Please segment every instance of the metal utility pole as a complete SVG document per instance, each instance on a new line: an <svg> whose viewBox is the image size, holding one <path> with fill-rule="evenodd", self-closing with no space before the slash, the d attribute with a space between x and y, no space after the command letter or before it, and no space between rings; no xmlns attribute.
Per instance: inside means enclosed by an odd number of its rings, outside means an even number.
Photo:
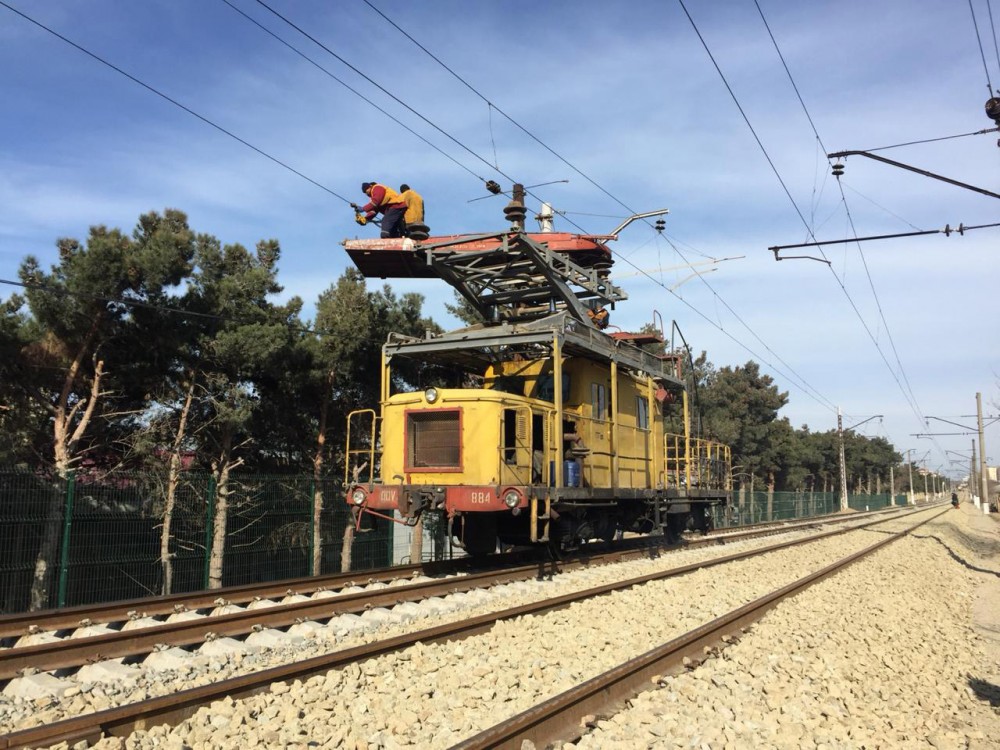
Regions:
<svg viewBox="0 0 1000 750"><path fill-rule="evenodd" d="M982 497L982 501L986 503L986 507L989 508L988 481L985 444L981 400L981 393L977 392L976 395L980 461L980 477Z"/></svg>
<svg viewBox="0 0 1000 750"><path fill-rule="evenodd" d="M912 467L912 462L910 454L912 453L912 449L907 449L907 461L909 476L909 504L914 505L915 501L913 490Z"/></svg>
<svg viewBox="0 0 1000 750"><path fill-rule="evenodd" d="M893 506L895 505L894 472L894 467L890 465L890 481L889 485L890 505Z"/></svg>
<svg viewBox="0 0 1000 750"><path fill-rule="evenodd" d="M838 428L839 450L840 499L840 511L848 511L848 501L845 454L844 436L842 415L840 407L838 407Z"/></svg>

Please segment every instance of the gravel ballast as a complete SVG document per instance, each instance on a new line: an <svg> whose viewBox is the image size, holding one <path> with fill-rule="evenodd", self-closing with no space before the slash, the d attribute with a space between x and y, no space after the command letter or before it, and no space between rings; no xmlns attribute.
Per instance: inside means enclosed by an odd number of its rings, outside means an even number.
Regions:
<svg viewBox="0 0 1000 750"><path fill-rule="evenodd" d="M665 581L657 582L583 602L548 614L499 623L487 634L456 643L420 645L305 681L273 685L270 693L231 704L223 701L201 711L172 730L156 728L131 735L127 747L151 747L171 743L207 747L261 744L268 746L304 747L311 743L328 747L369 748L444 748L719 615L882 538L880 532L860 531L837 537ZM602 568L591 571L592 577L598 577Z"/></svg>
<svg viewBox="0 0 1000 750"><path fill-rule="evenodd" d="M689 672L661 680L660 687L637 696L624 711L601 721L572 749L623 748L967 748L974 750L1000 747L1000 610L996 582L1000 576L1000 547L996 522L978 515L971 506L963 506L829 580L822 582L772 611L738 642Z"/></svg>
<svg viewBox="0 0 1000 750"><path fill-rule="evenodd" d="M768 546L778 541L774 536L708 548L697 548L605 566L598 566L536 580L520 582L460 593L429 601L427 610L438 615L417 617L405 612L408 604L389 610L378 608L358 615L341 615L324 624L306 623L292 628L307 631L304 640L285 647L239 650L211 655L200 649L198 653L187 653L175 648L155 654L147 662L155 662L159 668L151 670L143 665L130 665L135 679L109 682L78 680L76 674L63 677L64 688L51 696L19 697L8 688L0 698L0 731L10 731L56 721L198 686L385 638L602 584L646 574L654 571L728 555L734 552ZM783 538L808 537L813 531L795 531Z"/></svg>

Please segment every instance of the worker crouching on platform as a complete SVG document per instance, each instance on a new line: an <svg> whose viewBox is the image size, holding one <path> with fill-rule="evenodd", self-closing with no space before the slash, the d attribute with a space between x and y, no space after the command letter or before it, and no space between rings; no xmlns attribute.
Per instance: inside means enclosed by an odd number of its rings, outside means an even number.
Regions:
<svg viewBox="0 0 1000 750"><path fill-rule="evenodd" d="M352 203L351 207L364 214L366 219L370 222L379 213L383 214L381 225L381 238L395 238L403 236L405 229L404 215L407 209L407 205L403 198L395 191L384 185L372 182L364 182L361 190L370 198L370 202L360 207Z"/></svg>

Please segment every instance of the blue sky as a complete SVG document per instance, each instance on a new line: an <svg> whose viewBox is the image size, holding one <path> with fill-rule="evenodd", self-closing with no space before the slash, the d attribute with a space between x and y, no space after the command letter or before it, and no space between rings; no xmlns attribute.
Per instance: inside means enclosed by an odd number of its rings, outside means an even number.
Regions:
<svg viewBox="0 0 1000 750"><path fill-rule="evenodd" d="M688 341L719 366L756 359L791 397L782 415L818 431L836 426L835 405L843 407L847 426L881 413L861 429L948 470L949 450L969 451L971 436L911 437L912 433L957 431L944 423L926 425L917 415L935 415L968 424L980 390L988 414L1000 413L998 229L867 243L826 247L831 266L803 259L775 262L768 246L808 241L807 225L822 240L852 236L848 212L860 236L999 222L996 200L859 157L849 159L839 188L752 0L685 3L796 204L787 197L678 2L428 2L396 4L371 1L493 103L618 200L639 212L668 207L666 238L636 223L613 246L628 299L613 313L612 324L634 330L658 313L679 323ZM499 230L505 198L468 202L485 194L479 178L535 183L570 180L533 191L589 233L608 233L628 211L498 113L360 0L276 2L273 7L451 136L436 130L252 0L229 1L434 144L433 148L255 26L221 0L67 1L43 4L5 1L338 194L359 203L361 181L409 182L425 196L431 231L443 234ZM348 261L339 241L362 234L345 202L239 143L0 6L0 278L13 279L26 254L52 264L58 236L85 237L92 223L131 229L140 213L172 207L186 211L195 229L250 246L263 237L281 240L281 283L308 305L342 273ZM985 130L986 74L967 3L917 1L798 3L758 0L827 151L856 150ZM1000 193L997 133L892 149L880 154ZM443 282L390 280L395 290L424 293L429 314L449 326L443 303L453 297ZM1000 68L986 0L974 0L990 78L1000 87ZM691 273L683 263L745 255L667 292ZM987 433L987 454L1000 464L1000 424ZM564 219L557 229L579 231Z"/></svg>

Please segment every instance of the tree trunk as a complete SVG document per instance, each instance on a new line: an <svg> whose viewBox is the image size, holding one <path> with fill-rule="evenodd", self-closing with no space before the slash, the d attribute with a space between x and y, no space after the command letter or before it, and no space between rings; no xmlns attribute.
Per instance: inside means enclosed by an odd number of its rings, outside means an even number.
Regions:
<svg viewBox="0 0 1000 750"><path fill-rule="evenodd" d="M36 560L30 593L29 610L34 611L50 608L50 592L53 574L50 570L55 571L55 562L59 547L59 538L63 523L63 513L65 502L66 485L64 481L57 481L53 483L47 510L44 529Z"/></svg>
<svg viewBox="0 0 1000 750"><path fill-rule="evenodd" d="M192 376L188 385L184 404L180 413L178 426L171 452L168 473L165 503L160 539L160 560L163 578L161 593L166 596L172 592L173 556L170 551L170 545L172 529L172 518L176 501L176 494L180 479L181 467L180 453L186 434L186 426L192 402L196 379Z"/></svg>
<svg viewBox="0 0 1000 750"><path fill-rule="evenodd" d="M351 569L351 554L355 528L353 518L349 518L344 530L341 557L341 572L349 572Z"/></svg>
<svg viewBox="0 0 1000 750"><path fill-rule="evenodd" d="M229 489L228 480L231 470L241 464L243 460L231 461L232 429L227 426L222 437L222 448L218 462L212 467L216 474L215 503L212 544L209 562L209 589L222 588L223 566L227 526Z"/></svg>
<svg viewBox="0 0 1000 750"><path fill-rule="evenodd" d="M424 520L422 513L417 522L412 528L412 534L410 548L410 564L421 564L423 555L423 531L424 525L423 520Z"/></svg>
<svg viewBox="0 0 1000 750"><path fill-rule="evenodd" d="M90 391L90 398L81 398L71 404L71 399L84 357L89 350L98 329L101 316L97 316L66 375L61 393L55 406L47 402L43 404L50 412L53 422L53 448L54 468L60 480L61 492L55 490L49 504L41 540L36 558L29 599L29 610L34 611L49 606L51 580L50 569L54 566L63 522L65 483L75 458L75 450L93 415L100 392L100 384L103 373L103 361L97 361ZM79 414L75 429L73 424Z"/></svg>
<svg viewBox="0 0 1000 750"><path fill-rule="evenodd" d="M321 402L316 449L313 460L313 504L312 575L321 575L322 559L322 537L321 522L324 500L322 477L325 458L325 445L330 393L331 395L335 373L331 370L328 374Z"/></svg>

